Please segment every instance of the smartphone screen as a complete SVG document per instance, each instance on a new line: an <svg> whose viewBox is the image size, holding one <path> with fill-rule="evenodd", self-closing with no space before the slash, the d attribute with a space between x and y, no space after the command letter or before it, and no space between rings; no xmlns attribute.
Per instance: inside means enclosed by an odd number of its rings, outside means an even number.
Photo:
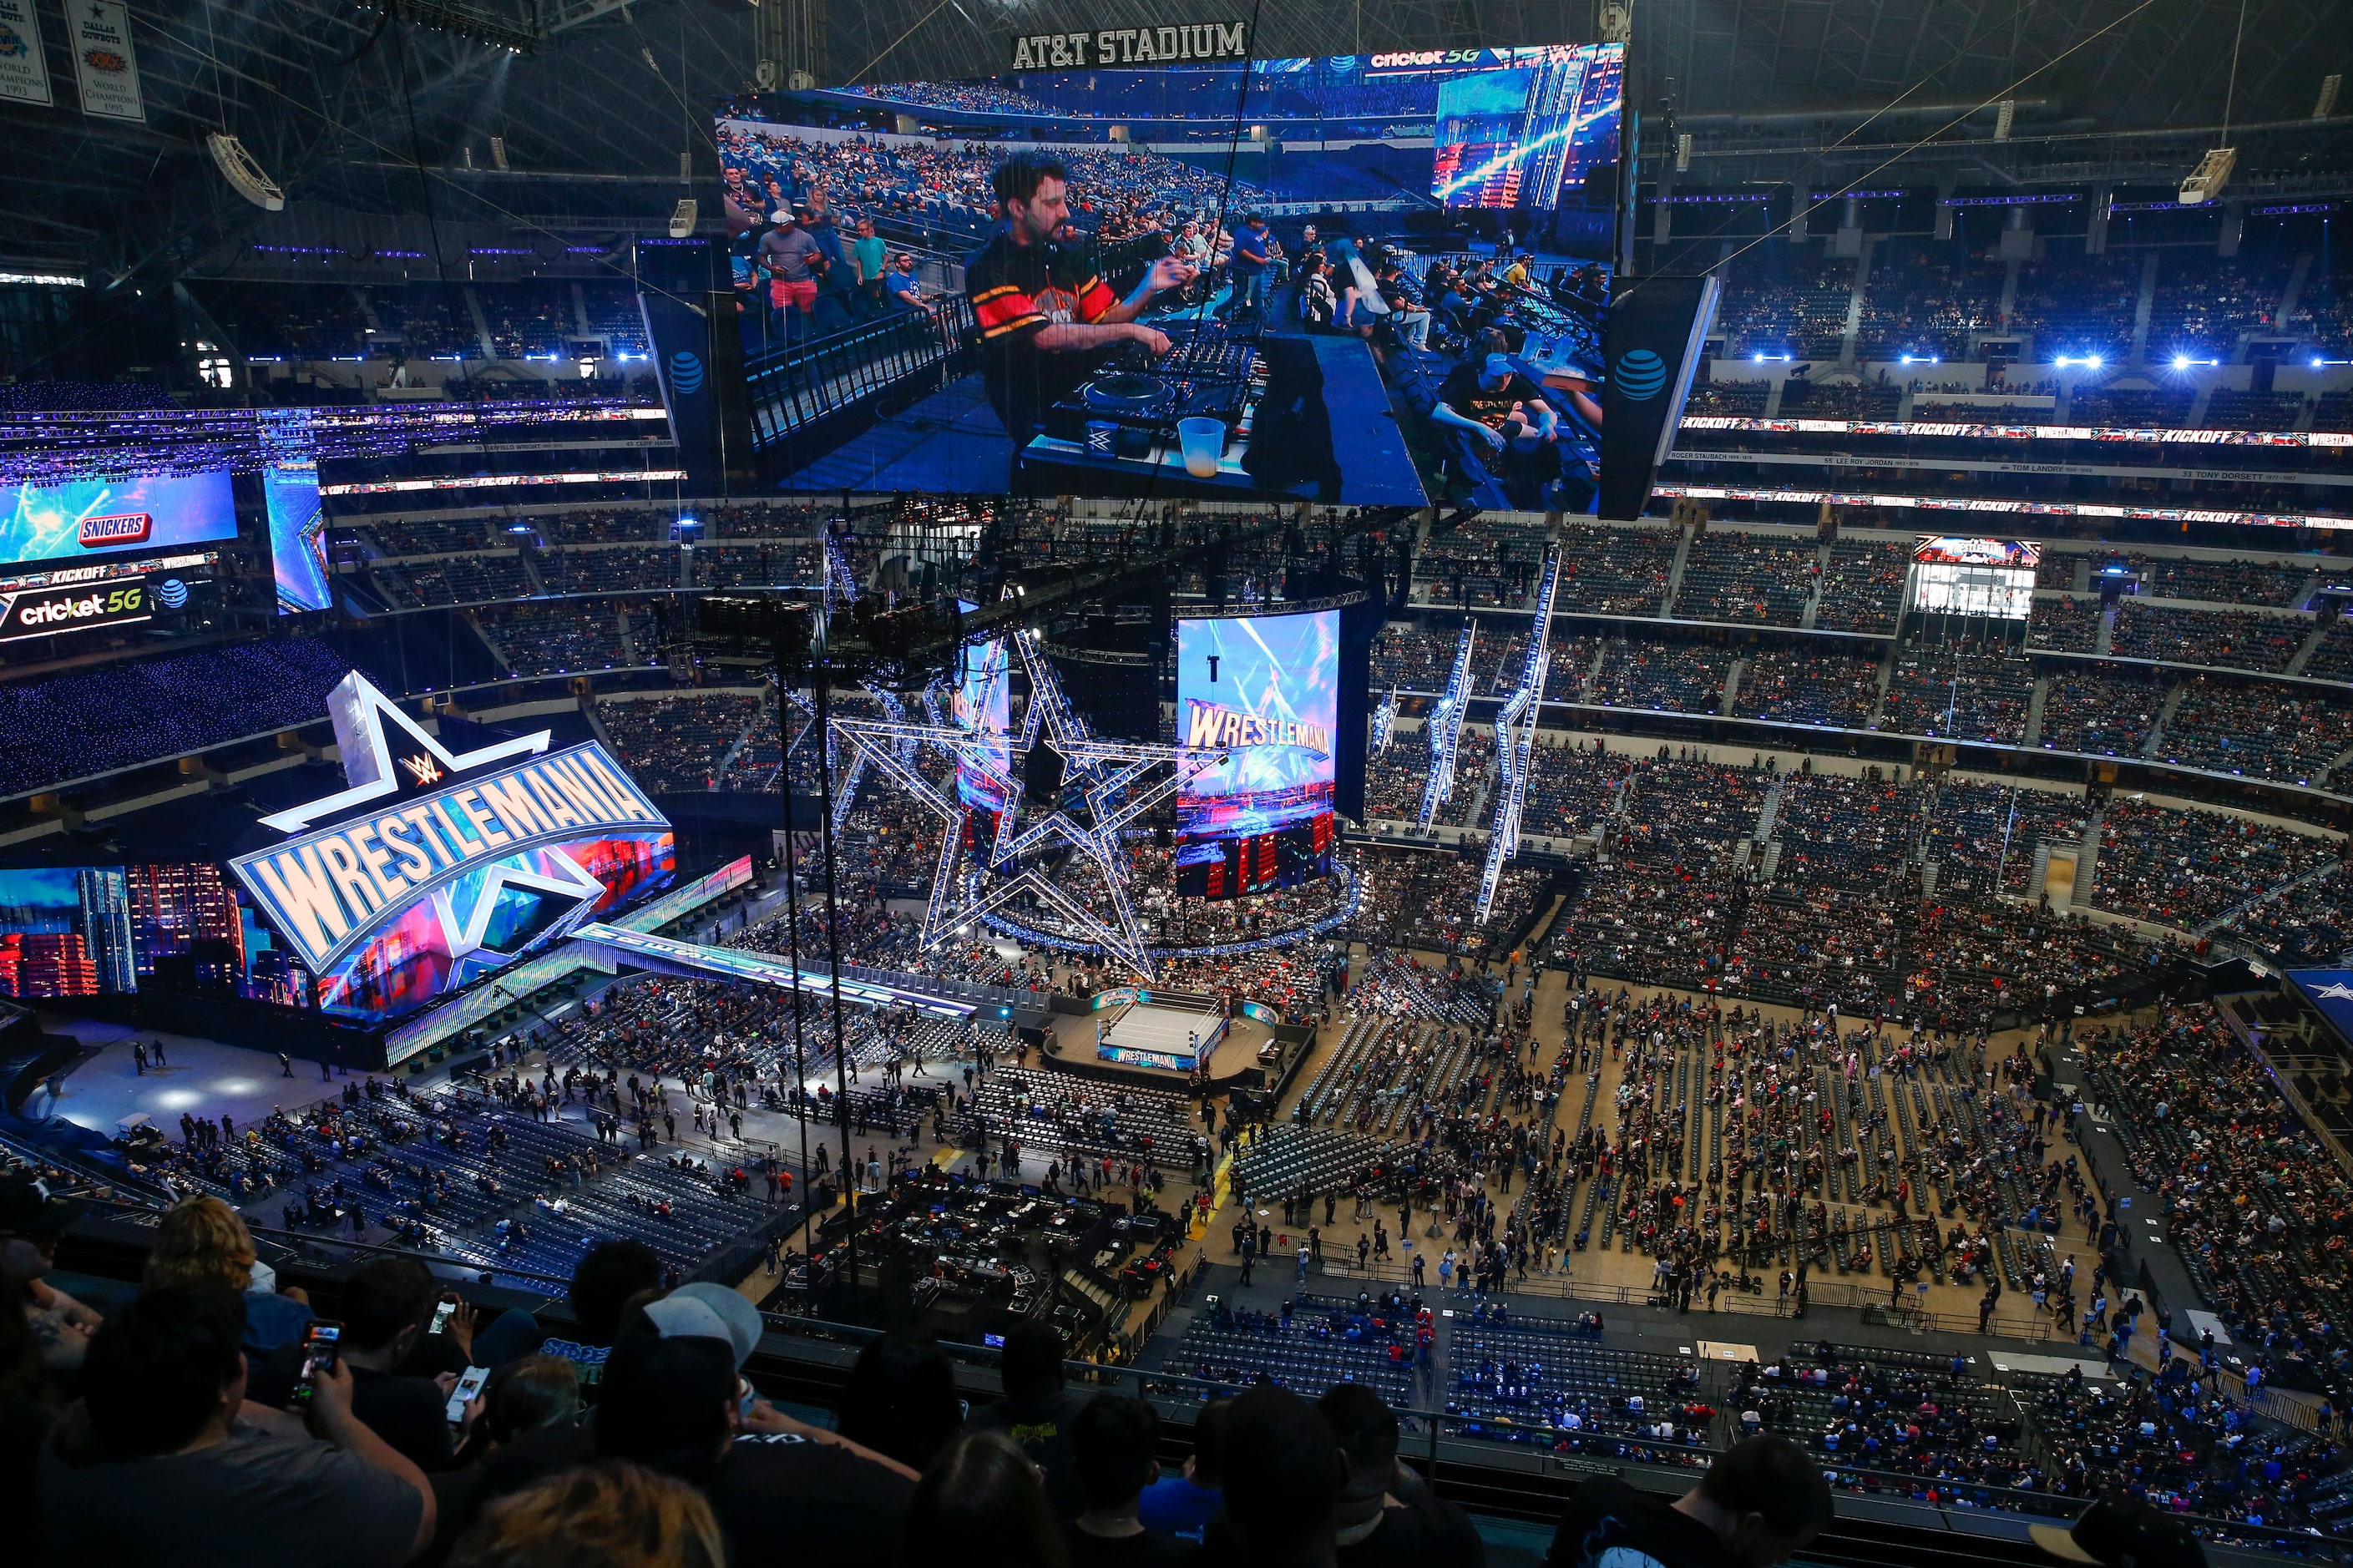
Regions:
<svg viewBox="0 0 2353 1568"><path fill-rule="evenodd" d="M487 1382L491 1371L488 1367L469 1366L459 1376L446 1407L446 1417L451 1426L461 1425L464 1421L466 1406L478 1395Z"/></svg>
<svg viewBox="0 0 2353 1568"><path fill-rule="evenodd" d="M428 1331L433 1334L439 1334L444 1331L459 1303L456 1300L445 1298L438 1303Z"/></svg>
<svg viewBox="0 0 2353 1568"><path fill-rule="evenodd" d="M342 1326L338 1321L315 1320L305 1327L302 1342L303 1356L301 1377L292 1394L297 1402L306 1402L311 1398L316 1373L323 1367L331 1366L336 1358Z"/></svg>

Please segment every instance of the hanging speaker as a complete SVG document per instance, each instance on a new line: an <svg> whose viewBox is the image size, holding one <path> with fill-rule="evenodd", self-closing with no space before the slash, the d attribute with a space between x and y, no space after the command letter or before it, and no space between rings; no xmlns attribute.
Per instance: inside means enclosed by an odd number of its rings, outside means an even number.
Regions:
<svg viewBox="0 0 2353 1568"><path fill-rule="evenodd" d="M677 203L670 218L669 227L670 237L681 239L691 237L695 229L699 215L699 205L695 198L681 198Z"/></svg>

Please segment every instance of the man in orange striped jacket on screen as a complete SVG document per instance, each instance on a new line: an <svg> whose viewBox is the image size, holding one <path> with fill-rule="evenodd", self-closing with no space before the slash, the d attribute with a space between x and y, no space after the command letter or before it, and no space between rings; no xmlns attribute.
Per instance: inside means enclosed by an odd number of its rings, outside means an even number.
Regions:
<svg viewBox="0 0 2353 1568"><path fill-rule="evenodd" d="M1035 432L1039 414L1090 377L1109 350L1130 342L1155 355L1167 352L1166 335L1134 321L1157 294L1189 283L1197 270L1167 255L1154 261L1124 300L1092 269L1089 254L1053 238L1070 217L1067 166L1047 153L1023 151L1008 156L994 169L993 188L1003 218L965 268L965 289L978 324L986 389L1011 439L1017 477L1021 449Z"/></svg>

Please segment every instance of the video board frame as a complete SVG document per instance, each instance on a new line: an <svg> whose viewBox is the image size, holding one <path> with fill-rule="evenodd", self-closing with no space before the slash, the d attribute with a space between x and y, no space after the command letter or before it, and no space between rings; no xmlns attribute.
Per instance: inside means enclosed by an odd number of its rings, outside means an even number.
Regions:
<svg viewBox="0 0 2353 1568"><path fill-rule="evenodd" d="M1465 471L1476 503L1590 511L1597 497L1602 353L1622 123L1623 46L1565 45L1062 70L771 93L723 105L715 121L732 277L763 480L782 490L1190 496L1419 506L1443 496ZM1395 414L1392 356L1438 348L1437 380L1456 362L1488 362L1490 329L1514 366L1510 405L1464 423L1430 413L1426 441L1408 438ZM1475 110L1439 123L1446 86L1479 88Z"/></svg>

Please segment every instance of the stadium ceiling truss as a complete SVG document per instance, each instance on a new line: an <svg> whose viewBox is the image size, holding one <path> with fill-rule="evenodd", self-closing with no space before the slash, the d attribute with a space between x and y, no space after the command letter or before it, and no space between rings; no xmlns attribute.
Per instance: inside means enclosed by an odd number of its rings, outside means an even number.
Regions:
<svg viewBox="0 0 2353 1568"><path fill-rule="evenodd" d="M133 14L146 122L109 121L77 112L67 30L44 28L55 106L0 105L12 155L0 173L0 252L10 261L87 271L98 286L269 265L252 247L332 246L342 227L419 218L499 226L541 240L647 233L680 196L716 186L710 107L754 87L763 67L810 67L824 84L972 77L1004 70L1015 34L1066 30L1071 16L1046 0L726 5L643 0L392 0L389 10L308 0L156 0ZM2240 9L2232 0L2159 0L2103 34L2139 0L2042 7L1975 0L1634 0L1628 100L1641 112L1644 175L1672 153L1662 101L1695 134L1694 177L1790 180L1864 173L1949 117L1891 116L1854 132L1870 113L2021 100L2013 141L1997 143L1982 113L1929 150L1964 181L2115 178L2176 166L2221 112ZM1599 0L1305 0L1258 11L1252 52L1264 58L1585 40L1597 37ZM2344 167L2349 117L2309 121L2321 76L2344 68L2353 0L2247 0L2234 101L2237 124L2256 127L2242 168ZM232 133L287 196L286 212L264 214L229 190L205 149L210 132ZM1234 19L1224 0L1097 0L1084 18L1093 27ZM447 266L463 272L462 239Z"/></svg>
<svg viewBox="0 0 2353 1568"><path fill-rule="evenodd" d="M1155 973L1145 932L1129 897L1124 833L1202 772L1227 760L1228 751L1096 739L1072 711L1050 663L1038 652L1036 632L1025 629L1010 637L1031 686L1019 733L1003 738L950 724L833 717L832 735L854 750L853 776L871 766L939 818L944 831L921 935L926 953L1026 892L1055 911L1074 933L1149 978ZM952 786L944 792L915 766L920 749L928 744L986 781L1009 808L997 815L995 837L984 858L968 868L963 859L972 813ZM1101 876L1107 911L1094 909L1048 878L1035 860L1038 852L1060 846L1087 858ZM1064 769L1060 802L1043 813L1023 813L1023 780L1031 752L1041 747L1060 757ZM1082 815L1068 809L1073 791L1084 801Z"/></svg>

